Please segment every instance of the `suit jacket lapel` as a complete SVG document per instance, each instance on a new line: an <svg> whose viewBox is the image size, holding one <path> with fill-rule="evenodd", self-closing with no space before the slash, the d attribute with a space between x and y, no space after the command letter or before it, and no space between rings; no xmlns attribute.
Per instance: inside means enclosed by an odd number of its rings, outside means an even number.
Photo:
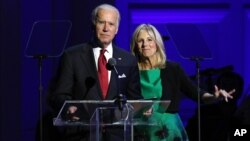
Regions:
<svg viewBox="0 0 250 141"><path fill-rule="evenodd" d="M92 74L95 74L94 72L97 72L96 69L94 58L94 56L92 48L90 46L84 47L83 48L83 53L81 53L81 57L84 65L89 66L84 68L89 69L88 72L93 72ZM94 76L98 78L97 75Z"/></svg>
<svg viewBox="0 0 250 141"><path fill-rule="evenodd" d="M96 80L96 84L93 86L97 88L93 88L99 90L96 92L96 96L100 97L96 99L102 99L102 94L99 81L98 75L95 62L94 58L93 47L89 44L85 47L83 47L83 53L81 53L81 57L83 62L83 65L85 65L89 67L84 67L85 69L89 69L88 71L90 76L94 78Z"/></svg>
<svg viewBox="0 0 250 141"><path fill-rule="evenodd" d="M107 98L105 99L114 99L118 94L118 88L119 90L118 86L119 80L118 82L117 73L116 75L115 71L112 70L111 75L109 86Z"/></svg>
<svg viewBox="0 0 250 141"><path fill-rule="evenodd" d="M109 86L108 94L106 99L113 99L119 94L119 90L118 86L119 87L118 83L119 83L118 77L115 71L113 70L111 70L111 74ZM117 61L118 56L119 58L119 53L116 49L116 47L113 43L113 59L114 57Z"/></svg>

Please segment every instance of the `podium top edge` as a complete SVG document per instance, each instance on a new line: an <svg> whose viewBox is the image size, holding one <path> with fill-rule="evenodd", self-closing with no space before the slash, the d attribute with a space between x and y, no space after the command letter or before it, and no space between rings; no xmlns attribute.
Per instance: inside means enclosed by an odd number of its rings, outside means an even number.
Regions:
<svg viewBox="0 0 250 141"><path fill-rule="evenodd" d="M113 103L116 101L114 100L66 100L65 103ZM145 103L150 102L148 103L153 102L157 102L166 103L171 101L169 100L127 100L127 103Z"/></svg>

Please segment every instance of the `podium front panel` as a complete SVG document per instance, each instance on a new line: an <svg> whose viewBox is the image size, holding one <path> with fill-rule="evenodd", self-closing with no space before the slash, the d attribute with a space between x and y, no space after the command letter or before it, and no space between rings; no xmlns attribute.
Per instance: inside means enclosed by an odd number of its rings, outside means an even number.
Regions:
<svg viewBox="0 0 250 141"><path fill-rule="evenodd" d="M124 141L133 141L133 130L134 126L158 126L158 122L151 120L145 120L143 113L151 108L157 107L158 111L164 113L168 107L171 101L149 100L128 100L123 109L121 110L119 109L114 100L97 101L95 100L82 100L80 101L65 101L60 111L56 118L54 118L53 124L56 126L84 126L89 127L90 131L90 137L91 141L98 141L103 137L103 133L108 133L105 131L119 131L119 135L123 138ZM77 112L72 115L68 113L68 107L73 106L77 107Z"/></svg>

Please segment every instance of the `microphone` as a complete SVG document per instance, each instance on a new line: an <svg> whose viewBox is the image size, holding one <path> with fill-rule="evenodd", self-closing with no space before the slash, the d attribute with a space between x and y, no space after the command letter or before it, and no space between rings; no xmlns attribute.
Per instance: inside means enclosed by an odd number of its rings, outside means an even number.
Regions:
<svg viewBox="0 0 250 141"><path fill-rule="evenodd" d="M115 101L115 104L117 104L120 111L123 111L124 103L125 105L127 101L126 96L120 93L120 88L119 83L120 85L118 72L116 68L116 59L114 58L110 58L108 61L107 65L106 66L108 70L110 70L114 69L115 72L117 76L118 84L118 95Z"/></svg>
<svg viewBox="0 0 250 141"><path fill-rule="evenodd" d="M114 58L110 58L108 61L108 62L106 66L108 70L110 70L114 69L117 75L118 78L118 72L115 66L116 66L116 59Z"/></svg>

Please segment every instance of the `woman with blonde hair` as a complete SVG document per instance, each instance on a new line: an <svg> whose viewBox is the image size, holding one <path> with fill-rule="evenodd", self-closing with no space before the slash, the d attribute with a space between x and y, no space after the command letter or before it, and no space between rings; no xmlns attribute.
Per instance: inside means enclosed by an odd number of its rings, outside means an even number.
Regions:
<svg viewBox="0 0 250 141"><path fill-rule="evenodd" d="M157 107L158 106L153 107L152 114L147 115L147 120L152 120L157 121L159 126L150 126L146 128L140 128L140 132L136 133L138 137L141 137L141 134L152 141L172 141L176 140L181 141L188 141L188 137L182 123L178 113L179 109L179 105L182 95L183 94L192 99L197 101L198 96L197 93L197 86L193 83L180 66L180 65L172 61L168 61L165 53L165 49L163 41L161 35L157 29L153 25L149 24L140 24L135 30L132 37L130 48L133 55L135 55L138 60L138 64L140 71L140 79L142 95L146 99L170 100L171 102L168 108L165 112L161 112ZM228 101L228 98L232 98L231 94L234 93L235 89L229 92L222 90L215 86L215 93L211 94L202 90L198 93L200 93L202 102L209 102L221 99L222 98Z"/></svg>

